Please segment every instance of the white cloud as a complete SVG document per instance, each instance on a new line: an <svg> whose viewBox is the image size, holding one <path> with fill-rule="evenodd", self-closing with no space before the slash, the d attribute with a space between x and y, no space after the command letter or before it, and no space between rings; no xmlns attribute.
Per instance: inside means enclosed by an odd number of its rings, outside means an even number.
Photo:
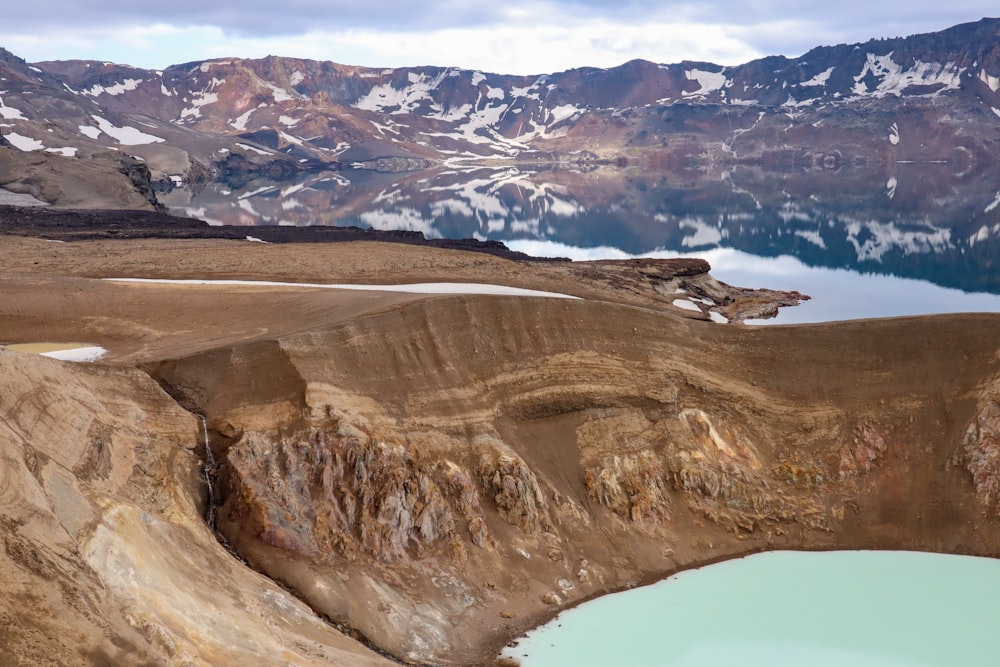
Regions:
<svg viewBox="0 0 1000 667"><path fill-rule="evenodd" d="M111 61L154 69L189 61L232 56L250 58L279 55L375 67L395 67L425 65L455 66L505 74L542 74L584 66L614 67L636 57L667 64L685 59L737 64L763 55L735 37L736 29L727 26L656 23L633 25L594 19L492 27L449 28L423 32L390 32L358 29L332 32L310 32L292 39L280 37L256 38L226 36L220 29L208 27L176 28L157 26L112 32L37 35L7 38L6 47L30 61L80 58Z"/></svg>
<svg viewBox="0 0 1000 667"><path fill-rule="evenodd" d="M429 0L423 3L384 0L378 13L359 0L289 0L278 4L261 0L226 1L178 0L152 9L140 4L111 3L98 9L70 2L56 11L51 0L40 0L11 7L0 26L0 45L30 61L85 58L153 68L216 57L294 56L376 67L427 65L457 66L511 74L539 74L586 66L612 67L637 57L666 64L690 59L735 65L767 54L795 56L814 46L933 31L982 17L981 1L954 0L946 6L926 0L914 0L905 13L859 0L807 4L782 0L661 3L657 0L549 0L545 2L513 0L502 5L469 0Z"/></svg>

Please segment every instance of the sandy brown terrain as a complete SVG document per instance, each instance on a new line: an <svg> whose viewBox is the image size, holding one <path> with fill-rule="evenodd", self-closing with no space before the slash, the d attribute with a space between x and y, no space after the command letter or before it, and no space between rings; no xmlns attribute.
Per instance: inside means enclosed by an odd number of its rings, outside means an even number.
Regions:
<svg viewBox="0 0 1000 667"><path fill-rule="evenodd" d="M103 362L82 366L0 350L0 487L4 569L0 661L5 664L261 664L434 664L491 664L503 643L569 604L713 560L768 548L904 548L998 556L1000 484L1000 315L965 315L765 328L715 324L669 305L676 288L715 293L719 309L758 306L770 297L727 291L694 267L630 263L590 265L535 263L443 249L372 243L273 245L221 240L50 241L9 236L0 239L0 343L61 340L99 344L109 351ZM429 297L386 292L345 292L306 288L187 286L109 283L98 279L113 276L383 283L439 281L489 282L573 294L581 300L462 295ZM213 463L211 496L200 472L206 454L197 413L206 416ZM211 497L218 504L217 529L239 558L219 544L203 517Z"/></svg>

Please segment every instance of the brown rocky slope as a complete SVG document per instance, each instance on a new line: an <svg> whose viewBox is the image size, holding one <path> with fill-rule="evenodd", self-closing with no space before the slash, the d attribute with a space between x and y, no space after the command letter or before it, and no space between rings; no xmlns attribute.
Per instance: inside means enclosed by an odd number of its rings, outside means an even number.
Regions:
<svg viewBox="0 0 1000 667"><path fill-rule="evenodd" d="M905 548L998 556L1000 353L996 315L963 315L767 328L726 326L684 316L654 296L579 270L427 248L365 244L274 246L223 241L102 241L59 244L7 237L0 305L3 340L85 339L108 347L107 363L81 366L5 353L0 356L5 539L7 598L47 609L36 618L8 603L0 654L15 664L36 664L44 654L61 663L252 664L255 655L296 664L374 664L383 659L342 635L272 583L277 581L320 615L354 631L399 660L429 664L489 664L498 646L555 610L588 597L661 577L679 568L767 548ZM92 279L104 275L190 276L199 270L217 277L283 278L289 271L314 281L481 279L579 294L583 300L333 292L313 289L188 287L114 284ZM224 551L200 517L208 496L198 468L203 451L199 422L177 403L208 417L220 531L250 568Z"/></svg>

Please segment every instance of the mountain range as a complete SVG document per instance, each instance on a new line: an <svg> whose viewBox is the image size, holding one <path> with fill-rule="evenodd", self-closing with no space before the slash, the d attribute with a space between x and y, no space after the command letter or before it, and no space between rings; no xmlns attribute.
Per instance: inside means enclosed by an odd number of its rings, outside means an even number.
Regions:
<svg viewBox="0 0 1000 667"><path fill-rule="evenodd" d="M335 172L344 166L382 171L508 163L557 164L583 168L595 163L694 171L752 164L779 171L807 171L910 162L949 162L958 172L982 170L995 163L1000 125L1000 19L985 19L935 33L816 48L797 58L769 57L732 67L700 62L661 64L636 60L611 69L583 68L536 76L515 76L441 67L378 69L291 58L221 59L185 63L154 71L107 62L83 61L28 62L0 49L0 144L15 150L0 152L0 186L59 205L154 206L155 188L196 187L213 180L241 186L262 175L277 180L308 172Z"/></svg>

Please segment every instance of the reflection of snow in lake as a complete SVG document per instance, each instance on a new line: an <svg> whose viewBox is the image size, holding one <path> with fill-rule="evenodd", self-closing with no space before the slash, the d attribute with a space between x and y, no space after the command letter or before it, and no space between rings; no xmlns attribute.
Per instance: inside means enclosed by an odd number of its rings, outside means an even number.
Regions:
<svg viewBox="0 0 1000 667"><path fill-rule="evenodd" d="M770 552L683 572L657 584L600 598L563 613L502 653L519 661L526 667L586 667L624 664L634 667L697 667L718 665L748 667L946 667L985 667L995 665L1000 645L1000 634L995 632L995 601L1000 593L1000 560L913 552L842 551L821 553Z"/></svg>
<svg viewBox="0 0 1000 667"><path fill-rule="evenodd" d="M724 247L687 254L665 251L644 254L643 257L701 257L710 262L714 278L735 286L798 291L813 298L797 306L781 309L777 318L748 322L755 324L785 324L959 312L1000 312L1000 295L984 293L969 293L920 280L873 274L861 274L850 270L809 267L794 257L784 256L772 258L759 257ZM538 256L562 256L577 260L610 259L625 259L631 256L613 247L580 248L544 241L507 241L507 245L514 250Z"/></svg>

